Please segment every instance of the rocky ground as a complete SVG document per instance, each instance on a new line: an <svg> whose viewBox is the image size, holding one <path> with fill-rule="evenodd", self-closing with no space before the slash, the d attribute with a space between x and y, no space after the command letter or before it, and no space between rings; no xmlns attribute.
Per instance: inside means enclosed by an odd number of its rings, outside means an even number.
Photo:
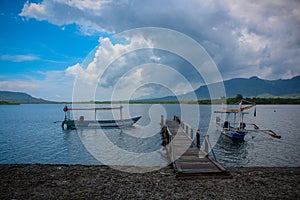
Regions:
<svg viewBox="0 0 300 200"><path fill-rule="evenodd" d="M165 168L157 171L146 173L128 173L113 169L106 166L62 165L17 165L0 165L0 199L300 199L300 167L294 168L273 168L258 167L236 168L227 168L231 176L201 176L194 178L176 178L171 168Z"/></svg>

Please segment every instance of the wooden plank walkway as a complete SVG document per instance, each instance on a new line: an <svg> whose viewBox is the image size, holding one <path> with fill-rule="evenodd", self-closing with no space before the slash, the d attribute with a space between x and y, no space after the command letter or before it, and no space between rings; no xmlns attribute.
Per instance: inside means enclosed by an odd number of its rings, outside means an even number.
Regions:
<svg viewBox="0 0 300 200"><path fill-rule="evenodd" d="M228 174L226 170L218 163L212 159L208 157L206 153L196 146L192 140L183 129L180 125L178 121L172 120L166 120L165 125L165 131L169 131L171 133L168 133L172 138L169 145L167 145L167 150L170 158L173 163L173 167L176 173L176 176L188 176L205 175Z"/></svg>

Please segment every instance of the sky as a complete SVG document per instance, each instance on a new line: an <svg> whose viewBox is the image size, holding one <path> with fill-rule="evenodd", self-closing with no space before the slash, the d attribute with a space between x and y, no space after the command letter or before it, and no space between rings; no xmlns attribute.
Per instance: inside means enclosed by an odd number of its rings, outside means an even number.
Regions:
<svg viewBox="0 0 300 200"><path fill-rule="evenodd" d="M111 100L113 95L117 96L113 99L153 97L185 93L207 83L206 75L196 70L188 59L168 50L179 42L190 56L194 53L194 49L184 48L185 42L176 38L169 40L168 32L184 35L188 41L196 41L207 54L198 57L204 61L211 62L215 65L222 80L240 77L248 78L254 76L270 80L291 78L300 74L300 4L298 0L254 0L250 1L226 0L117 0L67 0L58 0L18 1L0 0L0 22L2 27L0 33L0 90L24 92L36 97L58 101L70 101L77 95L82 100ZM134 29L134 35L127 35L122 32ZM147 27L153 27L157 31L147 33ZM85 90L92 90L91 97ZM155 48L165 45L163 49ZM206 67L207 72L212 68Z"/></svg>

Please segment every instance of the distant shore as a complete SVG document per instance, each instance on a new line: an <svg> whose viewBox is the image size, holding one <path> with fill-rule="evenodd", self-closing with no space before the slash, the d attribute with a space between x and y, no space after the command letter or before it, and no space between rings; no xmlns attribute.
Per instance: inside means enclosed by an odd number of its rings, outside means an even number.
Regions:
<svg viewBox="0 0 300 200"><path fill-rule="evenodd" d="M259 167L227 168L231 175L226 177L218 176L203 176L191 179L176 179L172 169L168 167L153 172L136 174L123 172L101 165L93 165L89 166L81 165L65 165L11 164L7 165L3 164L0 167L0 178L1 190L0 199L75 199L92 199L96 198L103 199L300 199L300 167Z"/></svg>
<svg viewBox="0 0 300 200"><path fill-rule="evenodd" d="M193 100L141 100L119 101L98 101L76 102L57 102L53 101L35 102L11 101L1 101L0 99L0 105L9 105L30 104L198 104L202 105L221 104L226 102L228 104L235 104L240 101L234 98L227 98L226 100L224 99L217 99L209 100L211 99ZM299 105L300 103L300 98L244 98L245 100L250 102L254 102L258 105L284 105L288 104L293 105Z"/></svg>

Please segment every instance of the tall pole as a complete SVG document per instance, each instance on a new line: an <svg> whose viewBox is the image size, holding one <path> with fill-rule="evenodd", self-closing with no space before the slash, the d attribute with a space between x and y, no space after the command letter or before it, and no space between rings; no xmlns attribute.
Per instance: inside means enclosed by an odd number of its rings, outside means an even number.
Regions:
<svg viewBox="0 0 300 200"><path fill-rule="evenodd" d="M121 120L123 120L122 111L123 106L121 104L120 109L120 116Z"/></svg>
<svg viewBox="0 0 300 200"><path fill-rule="evenodd" d="M121 104L120 109L120 114L121 122L123 120L122 111L123 106ZM123 132L122 126L121 125L121 130L120 134L124 133ZM122 124L123 126L123 123Z"/></svg>

